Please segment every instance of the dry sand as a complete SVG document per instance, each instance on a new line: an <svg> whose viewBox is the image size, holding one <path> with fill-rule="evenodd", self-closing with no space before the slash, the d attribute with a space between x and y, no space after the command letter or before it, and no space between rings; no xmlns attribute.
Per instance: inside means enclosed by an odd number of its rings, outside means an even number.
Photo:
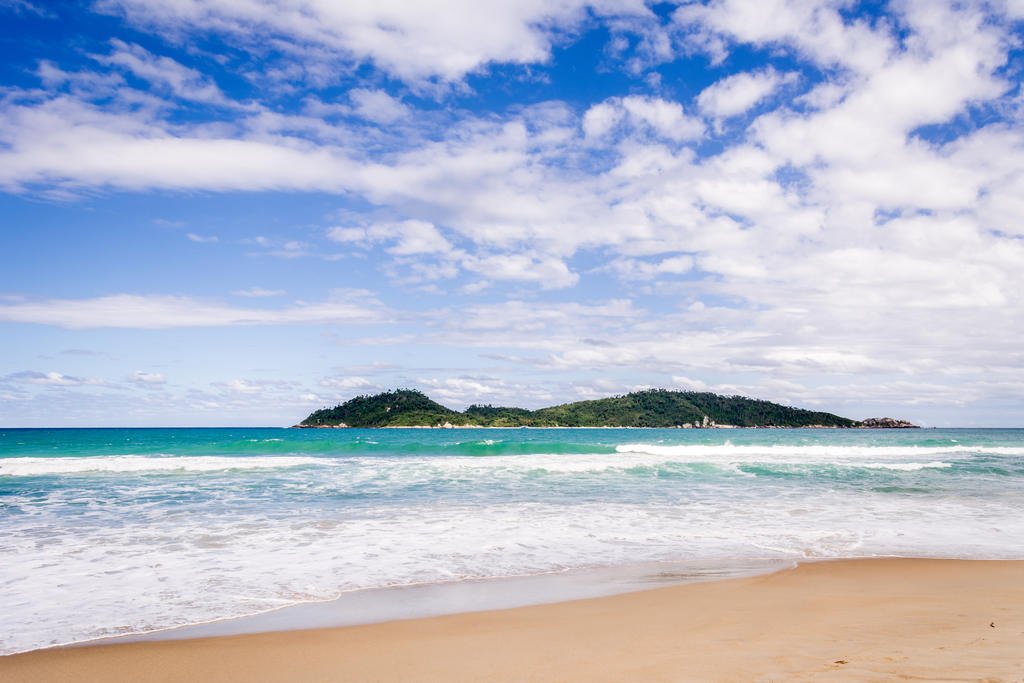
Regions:
<svg viewBox="0 0 1024 683"><path fill-rule="evenodd" d="M657 589L644 592L555 604L352 627L187 640L52 649L0 658L0 680L9 683L24 681L715 681L1024 681L1024 562L899 559L812 563L771 575Z"/></svg>

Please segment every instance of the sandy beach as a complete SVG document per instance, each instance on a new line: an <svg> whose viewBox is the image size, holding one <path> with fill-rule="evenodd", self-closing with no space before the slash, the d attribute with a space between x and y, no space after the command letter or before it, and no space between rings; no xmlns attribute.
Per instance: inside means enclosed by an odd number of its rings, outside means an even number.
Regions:
<svg viewBox="0 0 1024 683"><path fill-rule="evenodd" d="M0 679L7 681L166 681L187 680L250 681L482 681L652 681L934 680L939 681L1024 681L1024 562L903 559L814 562L773 574L562 603L349 627L175 641L128 643L52 649L0 658Z"/></svg>

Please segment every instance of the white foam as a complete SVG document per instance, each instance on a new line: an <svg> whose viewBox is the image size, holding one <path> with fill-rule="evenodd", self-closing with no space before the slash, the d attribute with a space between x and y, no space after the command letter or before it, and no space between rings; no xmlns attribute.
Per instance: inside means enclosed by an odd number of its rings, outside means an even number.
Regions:
<svg viewBox="0 0 1024 683"><path fill-rule="evenodd" d="M933 462L921 463L914 462L904 463L864 463L858 466L871 469L887 469L901 471L917 471L925 469L943 469L952 467L951 463L939 461L931 461Z"/></svg>
<svg viewBox="0 0 1024 683"><path fill-rule="evenodd" d="M873 457L878 458L918 458L938 455L979 454L1018 456L1024 455L1024 448L985 446L943 446L933 447L911 446L848 446L826 445L805 446L787 445L735 445L728 443L721 445L662 445L637 443L616 446L616 451L620 453L639 453L664 456L679 462L712 462L716 460L774 462L839 462L851 458Z"/></svg>
<svg viewBox="0 0 1024 683"><path fill-rule="evenodd" d="M294 456L263 456L241 457L203 456L188 457L125 455L116 456L66 457L43 458L33 457L0 459L0 476L29 476L99 472L121 473L155 471L168 472L178 471L191 472L204 472L232 470L287 468L291 467L332 464L329 459Z"/></svg>
<svg viewBox="0 0 1024 683"><path fill-rule="evenodd" d="M741 464L758 464L799 466L830 465L845 467L869 467L910 471L932 467L941 468L952 466L945 461L933 460L924 461L922 456L937 455L953 456L992 452L987 449L970 449L962 447L938 448L893 447L739 446L728 444L717 446L666 446L647 444L628 444L616 447L616 453L564 454L541 453L477 457L457 456L410 458L392 461L404 470L395 476L414 476L418 473L433 474L444 472L452 475L467 474L477 471L487 471L496 475L503 472L511 474L529 471L551 473L593 473L634 470L640 468L659 468L676 465L708 465L737 474L751 476L737 468ZM375 471L394 466L385 460L355 459Z"/></svg>
<svg viewBox="0 0 1024 683"><path fill-rule="evenodd" d="M680 559L828 558L901 554L925 556L1024 557L1024 523L1016 500L938 501L854 491L805 493L798 496L762 496L734 486L726 500L717 501L714 491L690 501L633 504L593 502L568 505L536 501L505 504L421 504L404 507L379 506L365 511L293 508L235 510L245 504L243 493L229 492L208 506L168 512L166 508L126 504L108 523L40 518L13 517L0 540L0 556L18 560L0 563L0 589L6 596L0 650L11 652L108 635L137 632L258 612L273 606L332 598L353 589L556 571L564 568Z"/></svg>
<svg viewBox="0 0 1024 683"><path fill-rule="evenodd" d="M220 456L122 455L81 457L29 457L0 459L0 476L28 476L104 472L123 473L153 471L209 472L227 470L268 469L314 466L331 466L342 462L371 469L375 472L400 468L413 473L422 470L425 475L440 470L451 472L479 470L544 471L555 473L590 472L680 464L710 464L730 469L741 463L786 464L829 464L880 468L883 461L909 459L913 461L888 468L909 471L931 467L945 467L950 465L935 459L921 464L927 457L984 454L1007 456L1024 456L1024 448L975 446L920 447L916 446L861 446L719 445L665 445L637 443L616 446L616 453L590 454L516 454L479 457L463 455L407 457L395 459L356 456L344 459L290 455L247 456L231 457Z"/></svg>

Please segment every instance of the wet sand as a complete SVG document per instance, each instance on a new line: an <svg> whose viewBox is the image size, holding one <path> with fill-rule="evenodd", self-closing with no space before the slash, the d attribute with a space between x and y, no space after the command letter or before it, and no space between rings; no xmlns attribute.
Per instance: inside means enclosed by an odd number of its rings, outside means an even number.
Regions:
<svg viewBox="0 0 1024 683"><path fill-rule="evenodd" d="M967 681L1024 681L1024 562L903 559L816 562L768 575L670 587L620 595L544 605L346 627L171 641L122 643L45 650L0 658L0 680L6 681L540 681L877 681L900 680Z"/></svg>

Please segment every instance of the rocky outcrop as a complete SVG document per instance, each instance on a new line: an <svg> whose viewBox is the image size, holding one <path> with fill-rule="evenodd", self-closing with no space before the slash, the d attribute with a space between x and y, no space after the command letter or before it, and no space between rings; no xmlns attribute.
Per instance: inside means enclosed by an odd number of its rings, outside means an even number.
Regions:
<svg viewBox="0 0 1024 683"><path fill-rule="evenodd" d="M918 428L920 427L905 420L896 419L887 417L880 418L868 418L860 422L859 427L864 428Z"/></svg>
<svg viewBox="0 0 1024 683"><path fill-rule="evenodd" d="M305 424L301 423L292 426L292 428L305 429L339 429L348 428L348 425L343 422L336 424Z"/></svg>
<svg viewBox="0 0 1024 683"><path fill-rule="evenodd" d="M720 424L711 419L706 415L704 415L702 421L693 422L693 423L688 422L674 426L677 428L686 429L707 429L711 428L716 429L732 429L739 428L738 426L729 424Z"/></svg>

